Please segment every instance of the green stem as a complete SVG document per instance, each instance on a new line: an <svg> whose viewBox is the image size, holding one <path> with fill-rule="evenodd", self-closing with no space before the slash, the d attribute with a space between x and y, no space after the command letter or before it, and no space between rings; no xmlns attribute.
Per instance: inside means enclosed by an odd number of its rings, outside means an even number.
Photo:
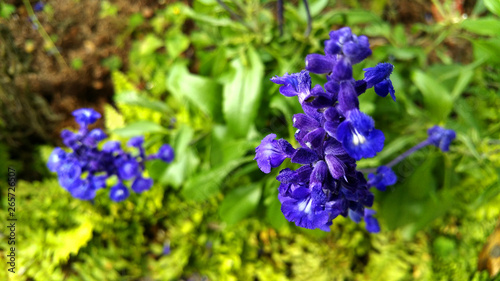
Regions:
<svg viewBox="0 0 500 281"><path fill-rule="evenodd" d="M34 12L29 0L23 0L23 3L27 11L28 15L32 21L38 28L39 33L42 37L42 38L45 42L50 48L55 50L55 56L57 61L61 67L62 68L67 68L68 66L66 62L57 48L52 40L39 21L35 13Z"/></svg>

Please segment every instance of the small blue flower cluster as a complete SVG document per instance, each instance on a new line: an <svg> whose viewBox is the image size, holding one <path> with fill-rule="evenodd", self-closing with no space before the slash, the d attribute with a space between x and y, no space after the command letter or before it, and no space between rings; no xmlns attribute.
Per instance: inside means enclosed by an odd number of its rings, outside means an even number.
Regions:
<svg viewBox="0 0 500 281"><path fill-rule="evenodd" d="M57 173L60 185L68 191L73 197L83 200L91 200L95 197L97 189L106 188L106 180L115 174L119 182L110 189L110 198L114 201L119 202L124 200L131 194L123 181L132 181L131 187L134 192L140 193L150 189L153 184L153 180L142 176L145 167L144 162L148 160L160 159L168 163L174 160L174 151L167 143L161 147L157 154L146 156L143 145L144 137L140 136L132 138L128 141L128 146L137 149L139 153L135 156L122 150L120 142L116 141L107 141L100 149L97 145L108 137L100 128L89 130L88 126L96 122L102 116L93 109L82 108L72 113L80 127L78 132L63 130L61 134L64 144L72 150L68 153L60 147L55 148L49 158L47 165L50 171Z"/></svg>

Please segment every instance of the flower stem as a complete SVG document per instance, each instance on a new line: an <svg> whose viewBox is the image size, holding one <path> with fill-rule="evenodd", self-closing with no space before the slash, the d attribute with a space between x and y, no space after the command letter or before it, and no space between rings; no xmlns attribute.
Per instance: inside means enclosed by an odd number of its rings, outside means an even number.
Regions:
<svg viewBox="0 0 500 281"><path fill-rule="evenodd" d="M33 22L38 28L40 34L45 42L50 48L51 50L55 50L55 54L54 54L58 63L63 69L69 67L59 51L50 37L42 26L33 10L32 6L28 0L23 0L23 3L29 16Z"/></svg>
<svg viewBox="0 0 500 281"><path fill-rule="evenodd" d="M422 148L430 144L429 140L427 139L411 148L388 163L389 164L384 165L392 169L392 167L400 162L413 153ZM360 171L364 174L376 173L377 169L378 168L369 168L365 169L361 169L358 171Z"/></svg>
<svg viewBox="0 0 500 281"><path fill-rule="evenodd" d="M430 144L430 143L427 138L426 140L425 140L411 148L405 152L394 159L386 165L384 165L390 168L391 168L395 165L400 162L407 157L418 150Z"/></svg>

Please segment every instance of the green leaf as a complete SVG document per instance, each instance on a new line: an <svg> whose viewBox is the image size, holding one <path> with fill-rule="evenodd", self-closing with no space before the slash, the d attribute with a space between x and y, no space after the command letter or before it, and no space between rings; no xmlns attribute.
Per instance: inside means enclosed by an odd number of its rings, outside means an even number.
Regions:
<svg viewBox="0 0 500 281"><path fill-rule="evenodd" d="M16 9L14 5L4 3L0 3L0 17L5 19L9 18L11 14L15 12Z"/></svg>
<svg viewBox="0 0 500 281"><path fill-rule="evenodd" d="M258 205L262 192L262 188L260 184L253 184L246 186L237 188L229 193L224 199L221 204L219 209L219 213L223 221L230 225L234 224L240 221L244 218L251 214L255 210Z"/></svg>
<svg viewBox="0 0 500 281"><path fill-rule="evenodd" d="M163 174L160 178L160 183L173 185L176 188L180 188L187 178L191 176L191 175L199 165L200 160L192 146L190 145L194 136L194 131L191 127L185 126L181 126L174 136L171 144L174 149L176 156L173 162L167 165L162 165L165 169Z"/></svg>
<svg viewBox="0 0 500 281"><path fill-rule="evenodd" d="M115 55L113 55L111 56L106 58L101 61L101 65L107 67L109 70L114 71L118 70L122 67L122 63L121 58Z"/></svg>
<svg viewBox="0 0 500 281"><path fill-rule="evenodd" d="M158 112L165 113L169 112L169 107L163 102L155 100L151 100L141 95L135 91L125 91L114 96L115 102L119 104L124 104L143 107L143 108L147 108Z"/></svg>
<svg viewBox="0 0 500 281"><path fill-rule="evenodd" d="M469 84L474 74L474 73L473 69L466 67L465 67L461 69L460 73L453 89L451 93L451 96L453 100L457 99L463 92L465 89Z"/></svg>
<svg viewBox="0 0 500 281"><path fill-rule="evenodd" d="M85 219L78 227L74 229L63 231L58 232L53 236L51 232L47 233L47 239L46 243L51 244L56 246L56 249L54 249L54 254L53 259L58 263L62 261L66 262L69 258L71 254L76 254L82 247L88 243L92 237L93 226L91 222Z"/></svg>
<svg viewBox="0 0 500 281"><path fill-rule="evenodd" d="M477 39L471 41L474 47L474 56L476 60L483 60L496 63L500 63L500 56L498 56L498 50L500 50L500 39L496 38L492 39L486 40L481 40Z"/></svg>
<svg viewBox="0 0 500 281"><path fill-rule="evenodd" d="M470 32L481 35L499 36L500 32L500 20L496 18L492 17L482 17L484 18L470 19L464 20L461 24L462 28Z"/></svg>
<svg viewBox="0 0 500 281"><path fill-rule="evenodd" d="M146 35L146 36L141 42L139 48L139 53L142 55L146 55L154 53L157 49L163 46L163 41L154 35L150 33Z"/></svg>
<svg viewBox="0 0 500 281"><path fill-rule="evenodd" d="M345 24L350 26L364 23L368 23L372 24L377 23L381 23L383 22L380 17L373 13L365 10L349 10L344 13L347 19Z"/></svg>
<svg viewBox="0 0 500 281"><path fill-rule="evenodd" d="M135 13L131 15L129 19L129 28L133 30L142 24L143 24L144 20L144 18L142 14L140 13Z"/></svg>
<svg viewBox="0 0 500 281"><path fill-rule="evenodd" d="M442 86L440 82L422 72L417 70L413 72L412 76L412 80L414 84L418 87L422 94L424 98L424 102L425 106L431 114L431 118L434 122L438 123L446 119L450 113L453 106L452 98L448 90Z"/></svg>
<svg viewBox="0 0 500 281"><path fill-rule="evenodd" d="M217 166L206 172L202 172L195 176L188 179L182 191L182 195L187 199L199 201L206 199L218 193L222 186L223 181L231 171L243 164L247 162L252 161L253 157L240 158L230 161L222 165Z"/></svg>
<svg viewBox="0 0 500 281"><path fill-rule="evenodd" d="M310 14L312 18L316 16L327 7L329 0L310 0L308 1L309 5L309 8ZM306 21L307 17L304 3L305 2L301 1L299 3L298 12L304 21Z"/></svg>
<svg viewBox="0 0 500 281"><path fill-rule="evenodd" d="M500 16L500 1L496 0L484 0L484 4L489 11L497 15L498 16Z"/></svg>
<svg viewBox="0 0 500 281"><path fill-rule="evenodd" d="M113 84L113 87L115 91L115 93L119 94L123 92L132 91L137 91L137 90L134 85L130 82L127 76L123 73L119 71L112 71L111 75Z"/></svg>
<svg viewBox="0 0 500 281"><path fill-rule="evenodd" d="M109 130L113 130L121 128L126 125L123 116L119 113L117 112L115 108L108 104L106 104L104 113L105 119L105 127Z"/></svg>
<svg viewBox="0 0 500 281"><path fill-rule="evenodd" d="M249 48L247 54L246 58L241 56L231 62L231 66L233 73L232 78L224 85L223 98L224 96L223 107L224 117L230 131L237 137L245 137L253 124L256 117L261 95L261 85L264 73L264 67L259 57L253 48Z"/></svg>
<svg viewBox="0 0 500 281"><path fill-rule="evenodd" d="M132 137L146 134L147 133L166 133L167 131L165 128L158 124L150 121L145 120L141 120L127 125L125 127L113 130L112 133L116 134L123 137Z"/></svg>
<svg viewBox="0 0 500 281"><path fill-rule="evenodd" d="M71 67L76 70L78 70L82 68L84 63L82 59L80 58L76 58L72 60L71 61Z"/></svg>
<svg viewBox="0 0 500 281"><path fill-rule="evenodd" d="M189 47L190 42L189 38L185 35L179 30L178 29L174 29L173 31L168 33L165 43L168 54L173 58L176 58Z"/></svg>
<svg viewBox="0 0 500 281"><path fill-rule="evenodd" d="M167 80L167 88L180 100L186 99L199 108L199 109L213 117L220 115L221 109L221 96L222 89L220 85L213 80L197 75L191 74L188 70L186 66L180 63L178 63L173 65Z"/></svg>
<svg viewBox="0 0 500 281"><path fill-rule="evenodd" d="M427 226L431 221L440 216L450 207L453 201L448 198L444 195L436 193L437 187L434 171L437 162L435 157L429 157L422 163L411 163L411 158L395 167L394 171L398 174L398 181L403 183L396 185L393 191L382 194L380 213L383 217L389 228L393 229L398 227L403 228L403 234L407 237L411 237L419 230ZM404 177L410 173L409 179Z"/></svg>

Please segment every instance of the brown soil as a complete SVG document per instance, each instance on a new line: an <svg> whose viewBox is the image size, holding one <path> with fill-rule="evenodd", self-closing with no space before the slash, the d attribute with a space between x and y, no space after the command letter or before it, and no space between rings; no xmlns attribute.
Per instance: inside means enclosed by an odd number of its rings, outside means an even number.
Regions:
<svg viewBox="0 0 500 281"><path fill-rule="evenodd" d="M60 144L59 133L63 127L75 126L70 112L80 107L92 107L102 112L103 103L112 103L113 89L110 77L110 70L102 65L102 60L114 55L123 61L122 69L127 67L127 56L130 43L130 36L126 37L120 46L116 42L117 37L126 29L130 14L141 13L146 17L152 16L161 1L147 0L136 1L122 0L109 1L119 9L116 15L103 17L100 14L102 0L61 1L49 0L44 2L52 7L53 12L41 11L35 13L43 29L50 35L63 60L58 60L54 49L49 49L42 37L42 28L35 28L22 1L5 1L16 6L16 11L8 20L0 18L0 142L6 143L11 149L11 156L22 150L24 156L16 156L21 162L29 163L35 144L50 143L55 145ZM78 70L70 66L75 59L79 59L84 63ZM32 6L37 2L31 1Z"/></svg>

